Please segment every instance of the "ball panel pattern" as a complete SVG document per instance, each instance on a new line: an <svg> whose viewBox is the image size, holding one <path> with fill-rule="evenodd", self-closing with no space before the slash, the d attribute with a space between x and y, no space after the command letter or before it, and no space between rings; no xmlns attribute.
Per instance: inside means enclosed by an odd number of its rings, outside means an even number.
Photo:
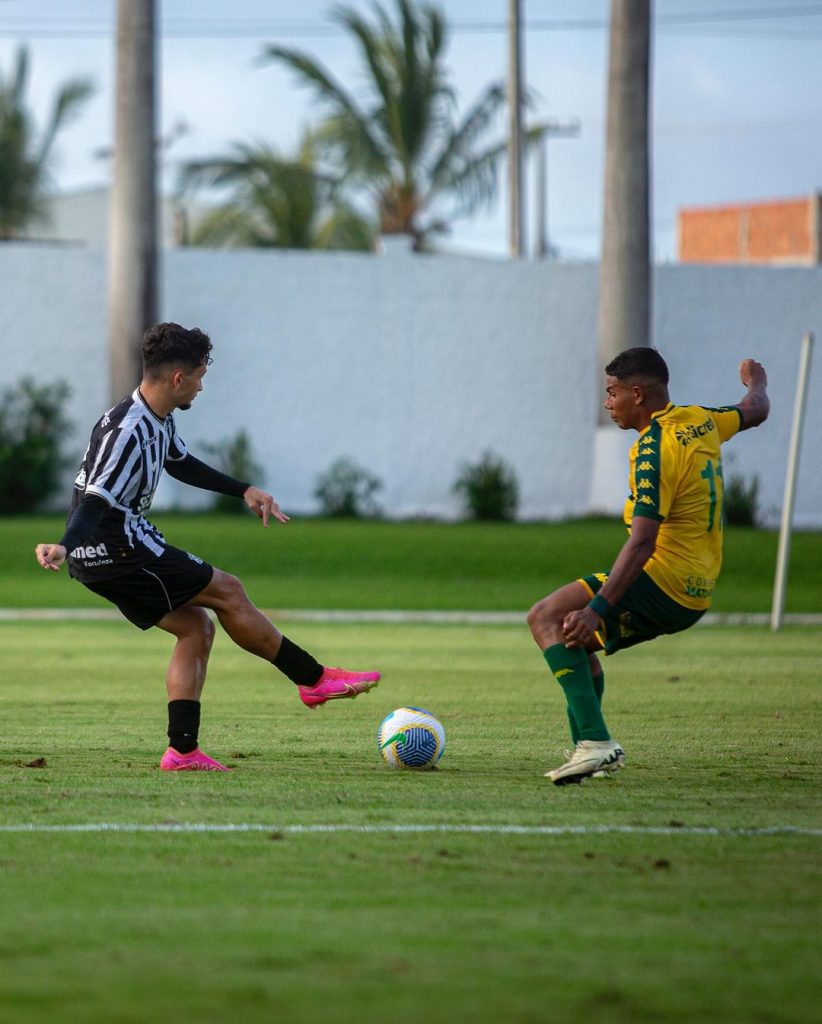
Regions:
<svg viewBox="0 0 822 1024"><path fill-rule="evenodd" d="M434 767L441 756L445 746L445 734L441 723L429 712L424 709L413 707L396 709L384 719L378 731L378 745L381 755L388 764L395 768L426 769Z"/></svg>

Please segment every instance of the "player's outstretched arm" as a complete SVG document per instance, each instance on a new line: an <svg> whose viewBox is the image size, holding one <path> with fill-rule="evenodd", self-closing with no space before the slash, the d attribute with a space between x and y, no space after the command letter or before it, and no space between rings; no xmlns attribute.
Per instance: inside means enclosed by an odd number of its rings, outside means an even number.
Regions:
<svg viewBox="0 0 822 1024"><path fill-rule="evenodd" d="M41 543L36 545L35 552L38 563L45 569L55 571L59 571L60 567L66 559L67 553L66 548L60 544L53 544Z"/></svg>
<svg viewBox="0 0 822 1024"><path fill-rule="evenodd" d="M740 368L740 378L747 391L744 397L737 405L742 413L743 424L741 429L745 430L759 425L767 419L770 408L770 401L767 394L767 375L763 366L755 360L750 358L742 361Z"/></svg>
<svg viewBox="0 0 822 1024"><path fill-rule="evenodd" d="M264 527L268 526L269 518L273 517L282 523L288 523L288 517L281 512L273 496L251 484L237 480L204 463L189 453L184 459L166 462L165 469L173 477L181 482L212 491L242 498L246 504L263 522Z"/></svg>
<svg viewBox="0 0 822 1024"><path fill-rule="evenodd" d="M269 518L273 517L280 522L286 524L290 518L282 512L273 496L252 485L247 488L243 494L243 499L252 512L262 520L264 528L268 526Z"/></svg>

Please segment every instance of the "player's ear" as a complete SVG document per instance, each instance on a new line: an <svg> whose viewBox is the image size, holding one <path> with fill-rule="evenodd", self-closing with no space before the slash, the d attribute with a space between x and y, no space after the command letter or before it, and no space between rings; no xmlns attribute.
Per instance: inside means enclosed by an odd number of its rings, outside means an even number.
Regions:
<svg viewBox="0 0 822 1024"><path fill-rule="evenodd" d="M633 398L635 405L639 406L645 403L646 396L646 388L640 384L634 384L632 387Z"/></svg>

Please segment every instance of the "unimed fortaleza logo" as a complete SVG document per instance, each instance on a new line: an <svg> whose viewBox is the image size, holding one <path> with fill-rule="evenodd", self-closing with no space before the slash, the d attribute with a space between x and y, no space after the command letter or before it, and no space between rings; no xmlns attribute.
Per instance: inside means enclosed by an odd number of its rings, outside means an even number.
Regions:
<svg viewBox="0 0 822 1024"><path fill-rule="evenodd" d="M102 543L96 546L79 546L71 552L71 556L75 558L82 559L107 558L109 555L105 544Z"/></svg>

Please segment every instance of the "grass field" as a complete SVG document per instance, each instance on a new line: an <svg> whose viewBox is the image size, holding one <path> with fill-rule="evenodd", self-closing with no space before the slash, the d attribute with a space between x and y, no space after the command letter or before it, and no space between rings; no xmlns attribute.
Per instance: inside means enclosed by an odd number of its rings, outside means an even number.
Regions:
<svg viewBox="0 0 822 1024"><path fill-rule="evenodd" d="M702 628L621 655L607 662L606 711L630 764L617 778L556 790L542 774L562 761L567 742L561 696L522 627L320 624L289 620L286 632L328 662L383 669L382 685L368 697L308 712L274 670L217 637L205 698L202 747L233 767L229 776L161 775L156 766L164 745L167 635L141 634L123 622L0 622L0 959L0 1020L5 1024L161 1024L186 1018L203 1022L495 1022L525 1024L581 1019L592 1024L651 1022L799 1024L818 1020L818 918L820 887L819 629ZM625 535L615 520L516 526L301 521L263 533L251 518L158 516L170 540L241 576L258 604L274 608L519 610L580 572L608 566ZM105 607L78 585L35 567L33 543L60 536L61 519L0 520L0 607ZM383 715L406 702L430 707L447 726L447 749L439 771L418 774L393 772L380 762L374 736ZM767 531L731 530L715 610L764 612L770 605L777 536ZM787 610L820 613L821 534L795 535Z"/></svg>
<svg viewBox="0 0 822 1024"><path fill-rule="evenodd" d="M523 627L289 624L288 633L327 661L384 670L381 687L357 700L308 712L274 670L218 637L204 700L203 748L233 766L229 775L163 775L155 768L164 745L164 672L170 637L138 633L124 623L0 623L0 773L0 958L0 1018L5 1024L219 1022L501 1022L505 1024L674 1022L800 1024L819 1020L820 771L818 758L820 630L789 627L775 636L762 629L699 627L607 661L606 712L630 764L618 777L557 790L542 775L561 761L566 740L561 697ZM430 707L447 726L447 749L438 772L394 773L379 760L374 735L384 713L407 702ZM107 823L153 826L256 826L247 832L72 832L35 829ZM323 825L378 829L438 825L443 832L295 832ZM377 596L357 589L360 607L393 605L395 590ZM316 588L334 594L334 566ZM496 827L497 832L450 831L470 826Z"/></svg>
<svg viewBox="0 0 822 1024"><path fill-rule="evenodd" d="M524 610L546 593L577 576L609 567L626 536L618 520L582 520L560 524L451 524L302 520L264 531L252 516L156 516L156 521L170 541L241 577L256 603L270 609L286 608ZM32 551L36 542L60 538L64 523L57 517L0 520L0 607L99 607L100 601L77 584L37 569ZM766 612L770 610L778 537L774 531L730 527L726 532L724 568L713 605L716 612ZM805 532L794 535L786 607L789 612L822 612L822 532Z"/></svg>

